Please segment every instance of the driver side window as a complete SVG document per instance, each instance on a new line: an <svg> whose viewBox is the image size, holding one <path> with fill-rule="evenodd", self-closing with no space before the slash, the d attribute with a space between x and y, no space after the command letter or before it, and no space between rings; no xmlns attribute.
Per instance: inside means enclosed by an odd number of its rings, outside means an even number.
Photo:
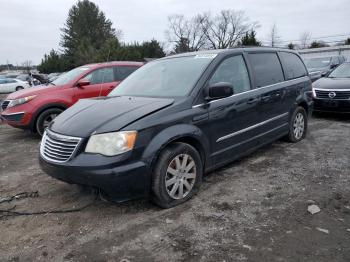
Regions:
<svg viewBox="0 0 350 262"><path fill-rule="evenodd" d="M209 84L213 84L221 82L228 82L232 84L234 88L234 93L236 94L251 90L250 89L250 82L248 73L245 62L241 54L236 56L230 57L224 60L218 67L215 72L210 79Z"/></svg>
<svg viewBox="0 0 350 262"><path fill-rule="evenodd" d="M113 67L106 67L108 68L103 68L97 69L90 73L86 76L85 75L84 80L88 80L89 81L91 85L98 84L113 82L114 82L114 76Z"/></svg>

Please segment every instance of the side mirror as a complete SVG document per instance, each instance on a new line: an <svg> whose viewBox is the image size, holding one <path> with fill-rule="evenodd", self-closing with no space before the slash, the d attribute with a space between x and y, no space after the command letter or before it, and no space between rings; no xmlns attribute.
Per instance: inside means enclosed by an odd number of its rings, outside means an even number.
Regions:
<svg viewBox="0 0 350 262"><path fill-rule="evenodd" d="M90 84L90 81L84 79L80 79L77 83L76 86L79 88L81 88Z"/></svg>
<svg viewBox="0 0 350 262"><path fill-rule="evenodd" d="M332 69L336 67L338 65L336 64L331 64L330 67Z"/></svg>
<svg viewBox="0 0 350 262"><path fill-rule="evenodd" d="M234 89L232 84L228 82L220 82L218 83L212 84L208 86L206 100L211 100L223 98L231 96L234 94Z"/></svg>

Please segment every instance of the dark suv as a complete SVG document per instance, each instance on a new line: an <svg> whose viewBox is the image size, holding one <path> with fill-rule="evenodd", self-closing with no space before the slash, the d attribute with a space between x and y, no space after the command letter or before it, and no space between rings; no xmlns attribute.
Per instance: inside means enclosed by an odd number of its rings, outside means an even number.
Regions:
<svg viewBox="0 0 350 262"><path fill-rule="evenodd" d="M306 69L298 54L285 50L262 48L249 48L188 53L168 57L151 62L138 70L127 78L105 98L82 100L56 118L50 125L41 141L40 160L42 169L50 175L66 182L98 187L115 200L119 201L148 196L158 205L165 208L171 207L190 199L198 189L204 173L222 166L262 146L285 136L292 142L298 142L306 136L308 116L312 109L312 97L311 82Z"/></svg>

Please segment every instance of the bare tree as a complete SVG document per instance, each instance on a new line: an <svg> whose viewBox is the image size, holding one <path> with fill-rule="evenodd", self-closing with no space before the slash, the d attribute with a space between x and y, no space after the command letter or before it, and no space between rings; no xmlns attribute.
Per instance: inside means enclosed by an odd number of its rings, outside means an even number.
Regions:
<svg viewBox="0 0 350 262"><path fill-rule="evenodd" d="M199 16L196 16L191 19L187 19L182 15L173 15L168 17L168 26L169 28L166 32L167 37L169 42L170 42L176 45L175 51L178 52L197 51L203 48L205 44L205 36L201 29L200 18Z"/></svg>
<svg viewBox="0 0 350 262"><path fill-rule="evenodd" d="M311 38L311 33L307 31L303 32L300 36L300 47L303 49L307 48L309 45Z"/></svg>
<svg viewBox="0 0 350 262"><path fill-rule="evenodd" d="M270 45L271 47L275 47L275 46L280 44L281 42L281 37L278 32L278 30L275 22L271 28L270 34L269 35Z"/></svg>
<svg viewBox="0 0 350 262"><path fill-rule="evenodd" d="M243 11L227 10L223 10L218 14L213 16L209 13L204 13L198 17L198 21L200 22L202 31L204 34L209 48L216 49L230 48L237 44L238 40L248 31L258 26L256 22L251 23L248 18Z"/></svg>

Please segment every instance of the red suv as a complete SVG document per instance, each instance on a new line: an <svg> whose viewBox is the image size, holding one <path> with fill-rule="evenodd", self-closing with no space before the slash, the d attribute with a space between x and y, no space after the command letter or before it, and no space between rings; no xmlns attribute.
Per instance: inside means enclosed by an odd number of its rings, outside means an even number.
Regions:
<svg viewBox="0 0 350 262"><path fill-rule="evenodd" d="M1 105L1 117L5 123L17 128L28 129L41 135L45 129L54 118L63 111L74 104L80 99L102 96L106 96L111 91L125 78L137 69L143 65L143 63L137 62L110 62L106 63L92 64L82 66L74 69L62 75L48 85L27 89L12 93L5 99Z"/></svg>

